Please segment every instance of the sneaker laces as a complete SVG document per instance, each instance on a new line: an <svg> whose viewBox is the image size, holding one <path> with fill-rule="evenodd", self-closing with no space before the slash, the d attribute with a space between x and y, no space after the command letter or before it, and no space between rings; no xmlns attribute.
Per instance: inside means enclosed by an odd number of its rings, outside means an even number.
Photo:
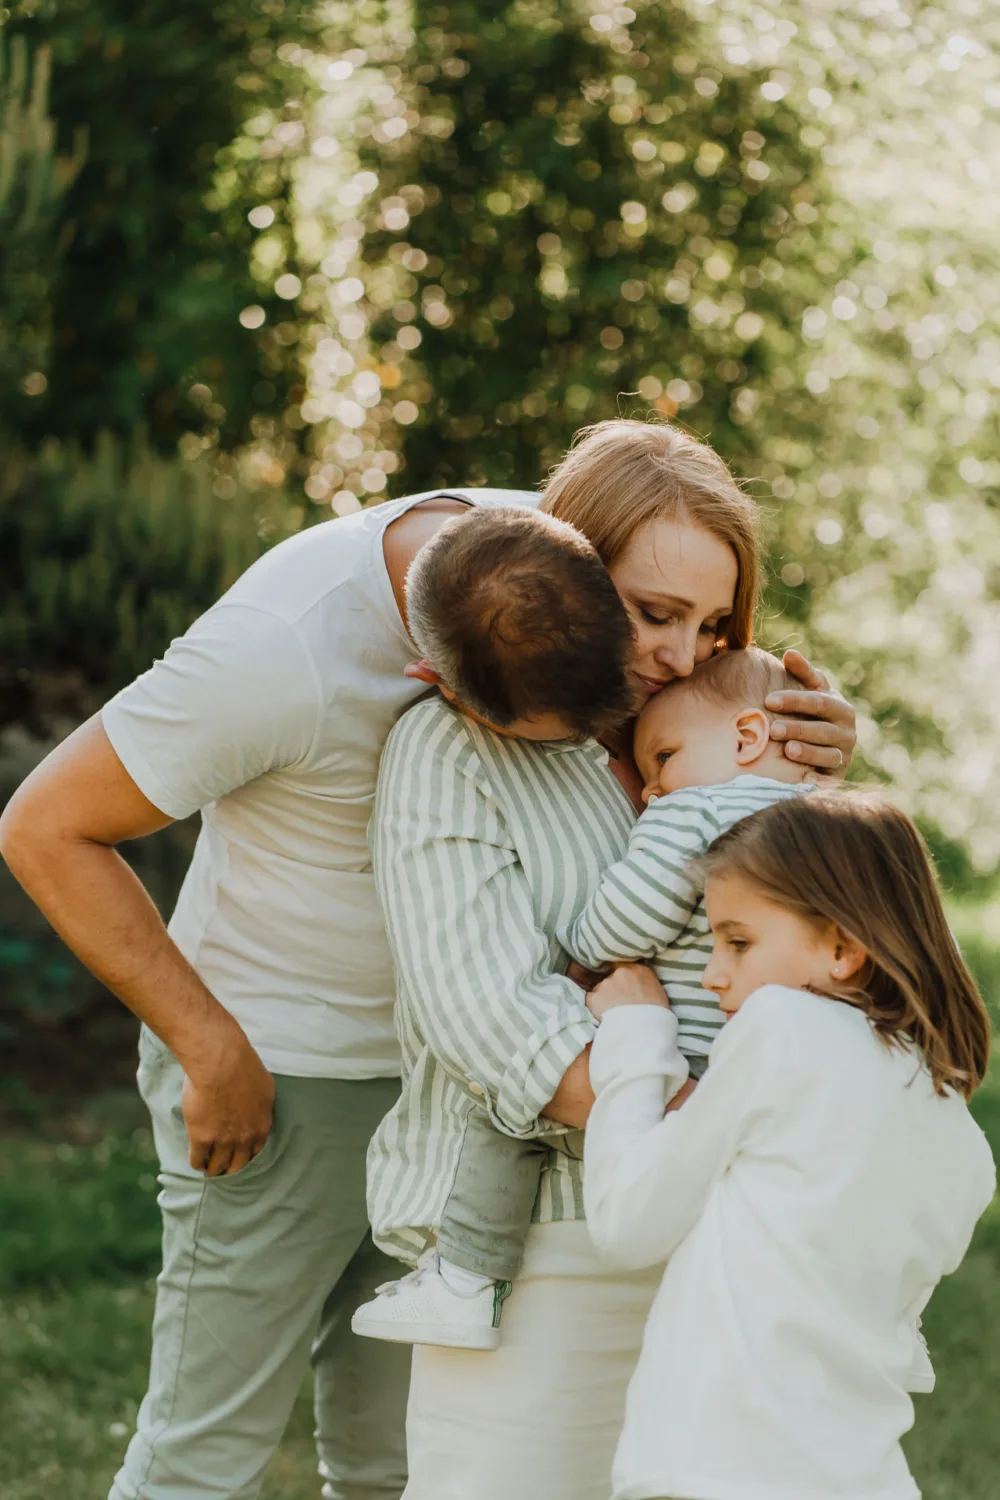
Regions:
<svg viewBox="0 0 1000 1500"><path fill-rule="evenodd" d="M418 1285L429 1275L437 1274L438 1264L437 1253L433 1251L429 1258L412 1271L401 1278L387 1282L376 1287L376 1295L396 1296L402 1289L412 1285Z"/></svg>

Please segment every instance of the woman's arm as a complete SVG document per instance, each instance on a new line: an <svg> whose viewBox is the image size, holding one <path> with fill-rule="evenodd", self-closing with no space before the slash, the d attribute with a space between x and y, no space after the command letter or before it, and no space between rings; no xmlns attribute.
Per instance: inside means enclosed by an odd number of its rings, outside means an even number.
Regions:
<svg viewBox="0 0 1000 1500"><path fill-rule="evenodd" d="M716 1041L709 1069L682 1109L664 1116L665 1097L679 1075L676 1019L669 1010L653 1005L623 1007L606 1012L592 1050L591 1075L597 1098L586 1133L584 1187L587 1224L595 1247L609 1262L630 1270L662 1263L694 1226L715 1186L748 1136L755 1112L769 1108L775 1094L772 1031L757 999L729 1023Z"/></svg>
<svg viewBox="0 0 1000 1500"><path fill-rule="evenodd" d="M572 1125L583 1124L590 1099L582 1054L595 1033L582 990L561 974L551 972L550 941L536 926L526 878L461 717L432 700L406 713L391 733L381 765L370 838L376 881L396 968L400 1025L414 1025L442 1068L473 1097L486 1105L497 1127L516 1137L537 1134L543 1112Z"/></svg>
<svg viewBox="0 0 1000 1500"><path fill-rule="evenodd" d="M786 670L803 683L802 690L774 693L767 698L766 705L772 712L800 715L800 720L790 723L777 720L770 727L771 738L784 743L784 753L794 762L808 765L837 777L843 776L852 758L856 744L856 716L853 707L838 693L832 691L825 674L813 667L799 651L785 651L783 660Z"/></svg>

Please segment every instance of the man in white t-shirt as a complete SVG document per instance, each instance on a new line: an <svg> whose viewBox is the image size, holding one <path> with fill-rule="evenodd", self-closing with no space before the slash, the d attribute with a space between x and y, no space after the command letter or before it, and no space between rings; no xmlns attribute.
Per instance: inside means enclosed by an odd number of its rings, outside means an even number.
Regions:
<svg viewBox="0 0 1000 1500"><path fill-rule="evenodd" d="M480 489L397 501L304 531L267 554L154 665L54 752L12 799L0 829L5 859L72 948L143 1020L138 1081L152 1118L161 1170L165 1268L158 1287L149 1389L112 1495L115 1500L252 1500L313 1354L320 1464L329 1500L397 1500L405 1484L404 1419L410 1352L354 1337L350 1316L396 1268L371 1242L365 1204L365 1152L375 1129L398 1097L400 1062L393 1022L393 972L366 844L380 752L393 722L427 685L404 671L417 653L404 624L403 579L414 554L451 517L516 506L554 549L542 569L553 587L565 557L579 574L578 602L555 674L566 677L580 646L591 659L603 639L591 623L595 588L621 626L609 670L625 702L626 615L596 554L560 523L533 514L536 495ZM168 929L114 846L201 810L202 832ZM515 719L512 732L549 738L552 724ZM499 546L524 525L499 522Z"/></svg>
<svg viewBox="0 0 1000 1500"><path fill-rule="evenodd" d="M311 1357L316 1373L317 1438L328 1500L397 1500L405 1481L403 1418L408 1380L408 1350L350 1334L351 1314L395 1269L371 1243L365 1207L364 1163L368 1140L397 1097L399 1064L392 1022L393 974L365 841L380 752L392 724L429 680L403 674L417 652L406 631L403 584L410 561L449 518L477 507L537 505L530 493L478 489L410 497L309 529L267 554L148 671L52 753L15 795L0 821L0 849L12 870L72 949L142 1020L139 1085L151 1112L161 1167L165 1267L158 1286L149 1390L112 1497L121 1500L253 1500ZM203 829L169 929L115 847L201 810ZM582 1125L591 1097L582 1055L567 1074L546 1112L569 1125ZM537 725L518 721L510 730L538 738Z"/></svg>
<svg viewBox="0 0 1000 1500"><path fill-rule="evenodd" d="M397 716L427 685L402 674L416 653L401 619L402 578L414 553L463 503L533 505L533 495L478 490L468 496L397 501L302 533L266 555L146 673L54 752L10 803L3 824L3 856L73 949L143 1020L139 1083L151 1111L162 1170L166 1263L158 1294L150 1384L134 1438L112 1493L119 1500L252 1496L284 1427L313 1349L319 1446L330 1495L343 1500L397 1500L406 1480L403 1429L409 1358L377 1357L349 1331L352 1311L395 1268L371 1244L365 1207L364 1160L368 1140L398 1095L399 1058L392 1020L393 978L365 840L381 745ZM114 847L200 810L203 829L169 929Z"/></svg>

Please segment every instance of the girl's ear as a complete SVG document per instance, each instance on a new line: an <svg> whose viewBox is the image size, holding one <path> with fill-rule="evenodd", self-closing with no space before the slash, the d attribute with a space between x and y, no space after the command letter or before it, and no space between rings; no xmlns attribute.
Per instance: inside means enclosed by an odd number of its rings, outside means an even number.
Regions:
<svg viewBox="0 0 1000 1500"><path fill-rule="evenodd" d="M841 982L852 980L863 969L869 958L867 951L854 939L837 927L832 957L831 972L834 979Z"/></svg>
<svg viewBox="0 0 1000 1500"><path fill-rule="evenodd" d="M769 746L770 722L766 713L761 710L753 709L742 712L735 721L738 736L737 763L741 765L751 765L762 756Z"/></svg>

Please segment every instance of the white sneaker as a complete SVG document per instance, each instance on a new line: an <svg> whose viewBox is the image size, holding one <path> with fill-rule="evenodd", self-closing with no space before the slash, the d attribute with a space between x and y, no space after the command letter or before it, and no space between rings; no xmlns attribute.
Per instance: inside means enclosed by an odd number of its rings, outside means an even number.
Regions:
<svg viewBox="0 0 1000 1500"><path fill-rule="evenodd" d="M495 1350L500 1344L499 1322L503 1303L511 1290L511 1283L504 1281L491 1282L473 1297L463 1297L450 1290L441 1276L436 1251L417 1269L400 1279L380 1286L374 1299L358 1308L352 1319L352 1330L359 1335L395 1342L483 1350Z"/></svg>

